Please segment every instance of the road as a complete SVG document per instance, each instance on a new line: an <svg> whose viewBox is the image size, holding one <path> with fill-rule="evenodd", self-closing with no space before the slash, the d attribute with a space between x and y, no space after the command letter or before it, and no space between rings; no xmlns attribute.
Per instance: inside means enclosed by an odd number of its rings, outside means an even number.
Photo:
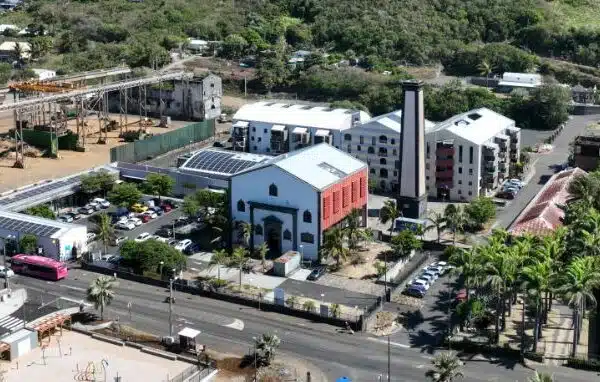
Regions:
<svg viewBox="0 0 600 382"><path fill-rule="evenodd" d="M291 356L304 359L323 371L331 381L345 374L355 381L376 381L378 375L387 373L387 344L385 340L360 333L353 335L339 333L336 328L307 320L258 310L216 300L175 292L176 302L174 309L174 333L186 325L202 331L199 341L216 350L229 353L246 354L250 348L254 337L274 330L281 338L281 351ZM121 280L115 291L115 299L106 312L113 318L118 315L121 322L129 323L137 329L163 335L168 334L168 305L163 303L167 290L129 281ZM391 342L391 380L408 382L425 380L424 374L428 368L434 352L434 348L412 347L407 344ZM533 371L510 361L477 358L466 362L464 381L526 381ZM20 276L14 278L13 287L24 287L49 295L83 299L88 284L99 275L73 268L67 280L56 283ZM554 374L557 381L589 381L595 374L569 369L540 367ZM127 306L131 301L131 321Z"/></svg>

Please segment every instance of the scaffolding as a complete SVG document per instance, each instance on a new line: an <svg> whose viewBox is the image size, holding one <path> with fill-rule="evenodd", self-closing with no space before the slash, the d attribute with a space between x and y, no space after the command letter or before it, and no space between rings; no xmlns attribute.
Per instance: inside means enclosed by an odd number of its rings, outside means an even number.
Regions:
<svg viewBox="0 0 600 382"><path fill-rule="evenodd" d="M33 124L50 124L51 133L67 128L67 113L65 109L65 104L75 106L76 132L78 136L77 149L85 152L89 127L88 118L90 111L94 111L97 116L99 138L97 143L106 143L109 127L112 123L109 116L109 93L119 91L119 127L121 135L131 124L128 120L128 105L135 100L131 93L131 89L137 88L137 102L139 113L138 129L144 129L148 123L147 113L146 86L172 80L182 80L187 82L193 77L193 73L182 71L174 72L160 72L140 78L113 82L101 85L73 89L62 92L56 92L18 101L16 92L14 102L0 105L0 112L4 111L13 110L15 123L16 155L15 168L25 168L24 155L23 129L29 121ZM47 112L54 117L46 119ZM164 101L160 100L162 106Z"/></svg>

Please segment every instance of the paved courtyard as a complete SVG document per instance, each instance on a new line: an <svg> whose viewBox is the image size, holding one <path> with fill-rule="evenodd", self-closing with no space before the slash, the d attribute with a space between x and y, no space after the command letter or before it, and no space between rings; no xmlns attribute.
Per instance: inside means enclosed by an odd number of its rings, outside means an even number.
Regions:
<svg viewBox="0 0 600 382"><path fill-rule="evenodd" d="M93 339L88 336L74 332L64 331L59 347L58 336L53 336L45 352L45 362L40 348L35 349L15 361L8 366L2 366L7 372L4 377L7 382L38 381L50 382L79 381L115 381L118 375L122 381L135 381L158 382L169 381L191 365L178 361L173 361L144 353L137 349L129 347L121 347Z"/></svg>

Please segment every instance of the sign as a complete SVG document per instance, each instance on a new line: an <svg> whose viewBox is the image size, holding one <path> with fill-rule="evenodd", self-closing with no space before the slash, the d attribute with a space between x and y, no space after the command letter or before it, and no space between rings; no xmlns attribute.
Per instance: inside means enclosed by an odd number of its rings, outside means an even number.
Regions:
<svg viewBox="0 0 600 382"><path fill-rule="evenodd" d="M320 315L324 317L328 317L329 315L329 306L325 304L321 304L320 307Z"/></svg>
<svg viewBox="0 0 600 382"><path fill-rule="evenodd" d="M281 288L275 288L274 291L274 300L276 305L282 305L282 307L285 303L285 291Z"/></svg>

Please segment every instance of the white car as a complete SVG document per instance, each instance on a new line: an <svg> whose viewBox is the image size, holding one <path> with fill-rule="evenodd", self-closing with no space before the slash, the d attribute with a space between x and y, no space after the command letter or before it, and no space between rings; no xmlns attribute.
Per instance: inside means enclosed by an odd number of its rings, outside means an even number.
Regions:
<svg viewBox="0 0 600 382"><path fill-rule="evenodd" d="M164 243L168 243L169 239L161 237L161 236L156 235L152 235L151 239Z"/></svg>
<svg viewBox="0 0 600 382"><path fill-rule="evenodd" d="M425 280L419 279L415 279L408 285L416 285L422 287L426 290L427 290L430 288L430 284Z"/></svg>
<svg viewBox="0 0 600 382"><path fill-rule="evenodd" d="M96 234L91 232L87 233L87 242L91 242L95 240L96 238Z"/></svg>
<svg viewBox="0 0 600 382"><path fill-rule="evenodd" d="M180 251L184 251L186 248L192 244L192 241L188 239L184 239L184 240L179 241L175 246L174 248Z"/></svg>
<svg viewBox="0 0 600 382"><path fill-rule="evenodd" d="M445 268L441 266L431 265L423 269L425 271L429 271L434 273L439 276L440 275L444 274Z"/></svg>
<svg viewBox="0 0 600 382"><path fill-rule="evenodd" d="M85 206L88 206L92 208L97 211L101 209L102 208L100 204L99 203L92 200Z"/></svg>
<svg viewBox="0 0 600 382"><path fill-rule="evenodd" d="M134 217L135 218L131 218L127 221L131 223L132 223L136 226L138 226L142 225L142 220L138 218Z"/></svg>
<svg viewBox="0 0 600 382"><path fill-rule="evenodd" d="M4 266L0 266L0 277L5 278L9 278L13 276L14 276L14 271L11 269Z"/></svg>
<svg viewBox="0 0 600 382"><path fill-rule="evenodd" d="M159 216L155 212L151 210L148 210L144 212L140 215L147 216L151 217L149 218L151 219L155 219Z"/></svg>
<svg viewBox="0 0 600 382"><path fill-rule="evenodd" d="M143 232L134 239L136 243L137 242L142 242L147 240L151 238L152 236L151 234L147 232Z"/></svg>
<svg viewBox="0 0 600 382"><path fill-rule="evenodd" d="M427 277L431 278L432 281L436 281L439 276L437 273L430 270L425 270L421 275L421 277Z"/></svg>
<svg viewBox="0 0 600 382"><path fill-rule="evenodd" d="M92 200L92 203L97 203L102 208L109 208L111 204L110 203L110 202L105 199L101 198L96 198Z"/></svg>
<svg viewBox="0 0 600 382"><path fill-rule="evenodd" d="M127 220L125 221L124 221L117 223L116 227L119 229L126 230L132 230L136 227L134 223Z"/></svg>

